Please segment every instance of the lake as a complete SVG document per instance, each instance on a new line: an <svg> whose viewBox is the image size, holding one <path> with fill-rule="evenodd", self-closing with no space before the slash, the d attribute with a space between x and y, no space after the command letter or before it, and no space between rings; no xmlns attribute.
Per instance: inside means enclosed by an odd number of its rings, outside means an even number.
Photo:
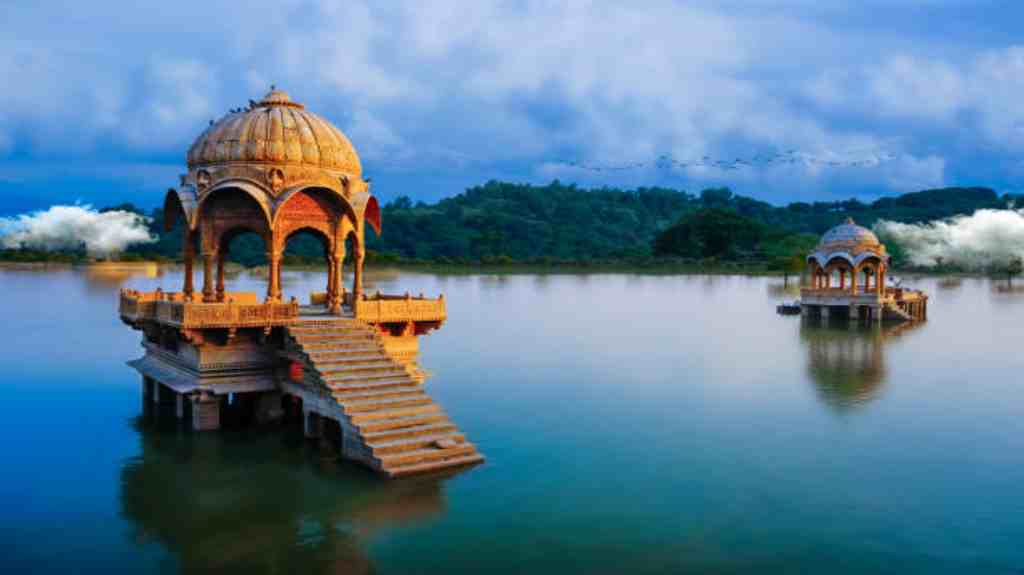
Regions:
<svg viewBox="0 0 1024 575"><path fill-rule="evenodd" d="M124 363L142 355L139 333L120 323L116 309L118 288L178 290L182 280L175 270L140 276L83 269L0 270L4 296L2 363L4 470L0 480L0 551L6 573L773 573L1024 573L1024 330L1024 291L989 279L917 278L911 283L930 293L929 322L909 329L818 327L775 313L774 304L795 297L778 278L610 274L576 275L435 275L402 271L370 274L370 291L446 294L449 321L422 341L422 366L434 374L426 388L489 461L456 475L385 482L353 465L327 457L292 430L238 429L193 434L166 420L143 419L140 376ZM285 295L303 295L324 285L322 272L290 272L284 278ZM262 279L242 273L229 277L229 290L264 291Z"/></svg>

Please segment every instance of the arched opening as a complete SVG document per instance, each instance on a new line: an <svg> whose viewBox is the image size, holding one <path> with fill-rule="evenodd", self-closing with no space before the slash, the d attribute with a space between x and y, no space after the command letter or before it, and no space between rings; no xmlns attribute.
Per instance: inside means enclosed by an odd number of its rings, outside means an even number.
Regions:
<svg viewBox="0 0 1024 575"><path fill-rule="evenodd" d="M330 239L320 230L313 228L300 228L293 231L284 239L283 244L282 266L304 267L326 264L328 270L326 286L324 292L315 292L310 295L310 304L328 306L332 289L331 271L332 267L331 260ZM304 294L287 294L300 297Z"/></svg>
<svg viewBox="0 0 1024 575"><path fill-rule="evenodd" d="M274 253L283 257L284 250L291 250L287 258L290 263L311 263L323 258L327 265L327 291L311 295L312 302L326 306L332 313L340 313L342 308L343 290L341 286L341 265L347 254L341 250L340 239L345 230L350 229L354 221L351 206L333 190L316 187L298 189L286 194L274 216L273 225L275 237ZM292 236L301 233L296 237L294 247L290 240Z"/></svg>
<svg viewBox="0 0 1024 575"><path fill-rule="evenodd" d="M201 234L204 266L203 302L224 301L224 266L229 257L247 266L259 265L268 261L267 254L271 251L268 212L257 191L249 190L244 187L226 186L209 191L199 202L197 226ZM279 299L279 290L271 259L267 295L268 300L275 301ZM214 277L213 266L216 265L216 281Z"/></svg>
<svg viewBox="0 0 1024 575"><path fill-rule="evenodd" d="M191 300L194 292L193 267L196 250L196 235L192 232L191 225L190 210L195 205L191 202L188 210L183 203L181 196L177 190L169 189L165 196L162 212L164 235L160 242L171 242L180 245L183 264L183 283L182 292L186 300Z"/></svg>
<svg viewBox="0 0 1024 575"><path fill-rule="evenodd" d="M266 265L267 241L262 235L244 225L223 231L219 238L216 251L216 272L215 301L220 302L226 301L228 297L225 288L225 269L228 261L233 262L248 268ZM258 299L257 293L232 293L230 297L237 303L255 303Z"/></svg>

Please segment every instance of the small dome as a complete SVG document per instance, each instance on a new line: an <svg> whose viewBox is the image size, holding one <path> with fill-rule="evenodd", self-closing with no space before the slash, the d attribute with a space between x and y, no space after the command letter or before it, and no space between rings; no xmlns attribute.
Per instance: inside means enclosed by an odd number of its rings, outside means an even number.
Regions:
<svg viewBox="0 0 1024 575"><path fill-rule="evenodd" d="M260 102L251 102L249 108L233 111L208 127L189 148L186 161L189 167L234 163L256 163L310 166L344 172L355 177L361 177L361 162L351 143L339 129L322 117L305 109L302 104L292 101L286 92L272 88Z"/></svg>
<svg viewBox="0 0 1024 575"><path fill-rule="evenodd" d="M846 222L831 229L822 236L818 246L819 250L844 247L875 248L881 247L881 243L872 231L855 223L852 218L848 218Z"/></svg>

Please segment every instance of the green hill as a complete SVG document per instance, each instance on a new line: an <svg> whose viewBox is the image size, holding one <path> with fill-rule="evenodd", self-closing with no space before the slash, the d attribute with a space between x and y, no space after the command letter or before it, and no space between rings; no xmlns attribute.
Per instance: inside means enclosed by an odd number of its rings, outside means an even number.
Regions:
<svg viewBox="0 0 1024 575"><path fill-rule="evenodd" d="M429 205L401 197L383 206L384 234L379 238L369 231L368 258L372 261L455 264L531 263L536 264L656 263L662 259L741 261L787 260L791 251L802 249L818 235L849 217L868 227L880 219L918 223L972 212L979 208L1007 208L1013 199L986 188L947 188L921 191L864 203L854 199L836 202L792 203L783 207L735 194L725 188L711 188L695 194L664 188L642 188L631 190L608 188L585 189L555 181L543 186L492 181ZM130 247L124 258L175 259L180 258L180 233L163 234L163 213L158 209L151 211L151 227L159 242ZM264 263L264 248L259 237L249 234L238 237L231 246L232 259L247 266ZM322 262L321 244L309 237L295 237L287 244L286 262ZM728 234L713 233L714 225L700 224L706 216L728 224ZM33 259L33 254L9 250L0 254L5 259ZM671 241L664 240L656 251L656 239L675 225ZM143 213L130 204L115 207Z"/></svg>

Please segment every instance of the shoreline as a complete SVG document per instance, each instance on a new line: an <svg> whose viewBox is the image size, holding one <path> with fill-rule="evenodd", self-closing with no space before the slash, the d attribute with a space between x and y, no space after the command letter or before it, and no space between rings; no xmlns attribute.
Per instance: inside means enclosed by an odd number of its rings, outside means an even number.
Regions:
<svg viewBox="0 0 1024 575"><path fill-rule="evenodd" d="M515 263L503 264L451 264L388 262L368 264L367 270L393 270L446 275L539 275L548 274L579 275L601 273L623 273L653 275L738 275L764 277L801 277L804 273L788 272L738 264L706 266L697 264L669 263L633 264L625 262L542 264ZM94 270L125 271L146 270L155 268L181 268L182 262L146 260L119 262L0 261L0 269L19 270L71 269L78 268ZM892 269L893 273L912 276L928 276L952 278L974 278L1000 280L1009 279L1004 275L976 272L904 268ZM226 267L228 272L265 273L265 266L246 267L230 261ZM319 264L290 264L285 269L296 271L325 271L327 266Z"/></svg>

